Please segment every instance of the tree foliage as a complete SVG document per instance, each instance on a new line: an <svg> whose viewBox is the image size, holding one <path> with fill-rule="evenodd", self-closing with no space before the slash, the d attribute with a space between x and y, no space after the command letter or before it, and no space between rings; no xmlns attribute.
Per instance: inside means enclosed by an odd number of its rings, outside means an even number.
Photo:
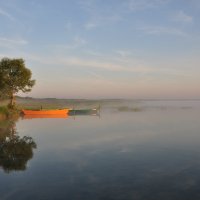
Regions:
<svg viewBox="0 0 200 200"><path fill-rule="evenodd" d="M31 70L27 68L26 68L24 60L20 58L21 59L15 59L3 58L0 62L0 97L9 97L11 100L11 105L13 105L14 101L14 95L20 91L25 92L30 92L35 83L35 80L31 80L32 74Z"/></svg>

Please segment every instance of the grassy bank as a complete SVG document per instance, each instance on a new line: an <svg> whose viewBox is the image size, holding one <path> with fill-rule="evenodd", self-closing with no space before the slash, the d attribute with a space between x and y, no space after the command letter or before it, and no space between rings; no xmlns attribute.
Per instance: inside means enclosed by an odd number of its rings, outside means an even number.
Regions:
<svg viewBox="0 0 200 200"><path fill-rule="evenodd" d="M13 110L10 109L6 106L0 106L0 120L8 119L17 118L20 116L20 110L17 109Z"/></svg>
<svg viewBox="0 0 200 200"><path fill-rule="evenodd" d="M16 98L16 102L17 104L19 109L24 109L22 108L29 109L40 109L42 105L43 110L44 109L56 109L60 108L83 109L97 108L101 105L101 108L117 108L120 106L130 105L135 107L136 106L137 106L138 101L129 100L115 99L66 99L46 98L38 98L22 97L18 97Z"/></svg>
<svg viewBox="0 0 200 200"><path fill-rule="evenodd" d="M8 117L9 113L8 115L9 111L8 113L8 108L5 106L0 106L0 120L2 120Z"/></svg>

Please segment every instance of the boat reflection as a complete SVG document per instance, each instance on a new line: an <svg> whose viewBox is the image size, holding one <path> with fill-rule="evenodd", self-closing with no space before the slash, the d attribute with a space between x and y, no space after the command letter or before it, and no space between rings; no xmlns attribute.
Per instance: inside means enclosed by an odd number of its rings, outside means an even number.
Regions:
<svg viewBox="0 0 200 200"><path fill-rule="evenodd" d="M54 118L62 118L60 119L64 118L68 118L69 115L67 114L58 114L54 115L42 114L35 114L33 115L25 115L21 118L24 119L39 119Z"/></svg>
<svg viewBox="0 0 200 200"><path fill-rule="evenodd" d="M9 173L13 171L21 171L26 170L28 161L33 158L33 149L36 149L37 145L36 144L32 138L27 136L20 137L17 133L16 126L16 121L0 121L0 167L5 171L3 172Z"/></svg>

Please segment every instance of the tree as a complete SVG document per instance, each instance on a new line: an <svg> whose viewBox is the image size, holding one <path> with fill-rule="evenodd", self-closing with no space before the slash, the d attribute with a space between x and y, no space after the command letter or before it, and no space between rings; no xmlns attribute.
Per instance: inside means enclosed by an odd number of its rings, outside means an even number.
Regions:
<svg viewBox="0 0 200 200"><path fill-rule="evenodd" d="M14 97L19 91L26 92L30 92L35 83L35 80L31 80L32 74L31 70L27 68L26 68L24 60L20 58L21 59L16 59L2 58L0 62L0 96L6 96L10 98L10 106L13 107L15 103L15 99Z"/></svg>

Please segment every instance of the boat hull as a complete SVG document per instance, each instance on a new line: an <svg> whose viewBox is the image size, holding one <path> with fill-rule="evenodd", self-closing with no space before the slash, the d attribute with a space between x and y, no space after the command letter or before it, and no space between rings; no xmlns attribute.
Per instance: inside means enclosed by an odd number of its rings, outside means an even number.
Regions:
<svg viewBox="0 0 200 200"><path fill-rule="evenodd" d="M22 110L22 113L25 115L64 115L68 114L69 110L70 109L60 109L56 110Z"/></svg>
<svg viewBox="0 0 200 200"><path fill-rule="evenodd" d="M73 109L68 111L70 112L68 113L70 116L79 115L97 115L98 113L98 109L81 109L77 110Z"/></svg>
<svg viewBox="0 0 200 200"><path fill-rule="evenodd" d="M68 114L56 114L52 115L44 114L46 115L40 114L35 114L33 115L24 115L22 119L26 119L24 120L31 119L53 119L51 118L56 119L64 119L68 118Z"/></svg>

